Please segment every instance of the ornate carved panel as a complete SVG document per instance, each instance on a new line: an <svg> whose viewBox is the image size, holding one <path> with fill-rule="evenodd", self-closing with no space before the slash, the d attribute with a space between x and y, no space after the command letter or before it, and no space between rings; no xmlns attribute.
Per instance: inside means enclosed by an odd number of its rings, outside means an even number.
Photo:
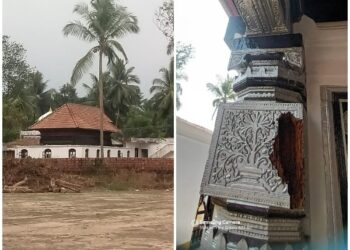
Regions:
<svg viewBox="0 0 350 250"><path fill-rule="evenodd" d="M283 55L282 61L301 75L304 71L304 51L302 47L293 47L291 48L284 48L262 49L251 49L232 51L228 67L229 70L233 69L241 71L245 71L247 69L249 61L247 61L247 58L250 57L266 56L279 53Z"/></svg>
<svg viewBox="0 0 350 250"><path fill-rule="evenodd" d="M282 6L284 5L288 5L290 1L280 0L234 0L234 3L240 15L243 19L247 27L246 31L246 35L258 35L289 33L291 29L290 13L285 11L285 8L289 6Z"/></svg>
<svg viewBox="0 0 350 250"><path fill-rule="evenodd" d="M244 102L242 103L234 103L222 105L219 110L208 159L202 183L201 190L202 194L231 199L235 202L238 202L263 206L273 206L290 208L290 196L288 193L288 185L284 183L278 173L277 169L272 164L270 158L273 152L273 144L278 132L278 120L281 115L287 113L291 113L296 119L302 119L303 104L289 103L253 102Z"/></svg>

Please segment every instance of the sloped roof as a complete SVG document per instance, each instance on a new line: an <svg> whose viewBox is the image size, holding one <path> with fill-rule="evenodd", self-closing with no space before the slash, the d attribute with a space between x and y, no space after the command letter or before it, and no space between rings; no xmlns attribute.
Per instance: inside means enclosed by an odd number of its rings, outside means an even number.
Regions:
<svg viewBox="0 0 350 250"><path fill-rule="evenodd" d="M40 139L39 137L37 138L26 138L18 139L16 140L5 144L7 147L22 146L36 145L40 145Z"/></svg>
<svg viewBox="0 0 350 250"><path fill-rule="evenodd" d="M67 103L58 108L50 114L41 120L37 122L28 128L30 130L56 129L67 128L75 128L95 130L99 130L100 128L99 122L100 112L99 108L80 104ZM103 127L104 131L113 132L117 132L118 129L104 113Z"/></svg>

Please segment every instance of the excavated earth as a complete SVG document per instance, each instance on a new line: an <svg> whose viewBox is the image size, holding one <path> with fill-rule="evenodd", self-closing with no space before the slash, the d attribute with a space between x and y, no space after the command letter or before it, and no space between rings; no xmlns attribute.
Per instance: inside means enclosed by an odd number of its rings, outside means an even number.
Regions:
<svg viewBox="0 0 350 250"><path fill-rule="evenodd" d="M26 249L38 250L43 249L125 249L172 249L173 243L173 191L157 190L147 191L92 192L82 193L9 193L3 194L3 249L19 250Z"/></svg>

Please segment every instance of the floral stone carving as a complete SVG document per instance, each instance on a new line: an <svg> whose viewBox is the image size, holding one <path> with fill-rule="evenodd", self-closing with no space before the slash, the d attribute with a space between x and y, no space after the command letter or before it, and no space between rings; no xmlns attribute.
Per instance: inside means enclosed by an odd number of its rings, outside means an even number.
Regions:
<svg viewBox="0 0 350 250"><path fill-rule="evenodd" d="M273 144L278 132L278 120L281 115L285 113L291 113L295 118L302 119L302 104L292 103L245 102L221 105L216 124L209 155L202 183L202 193L208 195L230 199L234 202L241 203L246 203L252 205L285 207L290 209L290 197L288 193L288 185L283 182L276 169L271 163L270 156L273 152Z"/></svg>

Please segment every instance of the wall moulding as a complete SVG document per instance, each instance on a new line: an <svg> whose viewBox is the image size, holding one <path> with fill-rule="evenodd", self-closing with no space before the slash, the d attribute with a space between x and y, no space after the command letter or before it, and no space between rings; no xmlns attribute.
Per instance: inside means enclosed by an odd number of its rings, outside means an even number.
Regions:
<svg viewBox="0 0 350 250"><path fill-rule="evenodd" d="M323 151L325 178L326 197L327 203L326 209L327 215L327 229L329 245L335 247L339 244L341 245L339 237L343 234L343 230L341 198L340 193L341 193L339 181L338 165L336 155L335 129L334 126L333 94L338 93L347 93L347 87L325 86L321 86L321 113L322 129Z"/></svg>

